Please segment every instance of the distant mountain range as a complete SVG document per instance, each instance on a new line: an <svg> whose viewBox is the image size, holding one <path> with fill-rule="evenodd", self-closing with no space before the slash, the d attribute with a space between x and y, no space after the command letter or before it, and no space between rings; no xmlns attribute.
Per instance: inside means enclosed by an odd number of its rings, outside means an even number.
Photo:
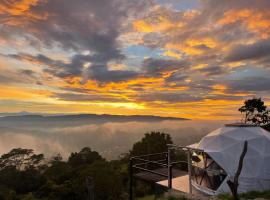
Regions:
<svg viewBox="0 0 270 200"><path fill-rule="evenodd" d="M40 113L32 113L24 111L20 112L14 113L0 113L0 117L13 116L19 116L30 115L34 115L32 114L37 115L35 114L39 115L43 115Z"/></svg>
<svg viewBox="0 0 270 200"><path fill-rule="evenodd" d="M147 115L118 115L100 114L102 115L94 114L47 114L35 113L21 112L19 113L0 113L1 118L0 119L0 126L31 126L35 125L38 126L60 126L68 124L71 126L74 126L84 124L97 124L109 122L130 122L134 121L139 122L159 122L167 120L174 121L187 120L186 118L166 117Z"/></svg>
<svg viewBox="0 0 270 200"><path fill-rule="evenodd" d="M62 115L66 115L64 114L54 114L38 113L33 113L25 111L20 111L22 112L17 112L11 113L7 112L3 113L0 113L0 117L13 116L21 116L36 115L47 116Z"/></svg>
<svg viewBox="0 0 270 200"><path fill-rule="evenodd" d="M75 119L105 119L112 120L110 119L118 120L116 119L122 120L135 121L139 120L140 121L144 120L149 121L153 121L174 120L189 120L185 118L170 117L166 117L149 115L120 115L100 114L50 114L34 113L24 112L20 112L18 113L0 113L0 116L4 119L55 119L62 119L60 120L68 119L66 120Z"/></svg>

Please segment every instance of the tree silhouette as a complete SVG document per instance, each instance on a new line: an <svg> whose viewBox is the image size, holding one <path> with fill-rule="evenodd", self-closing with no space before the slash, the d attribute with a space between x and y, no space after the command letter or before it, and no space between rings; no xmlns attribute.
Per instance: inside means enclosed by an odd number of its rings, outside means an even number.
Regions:
<svg viewBox="0 0 270 200"><path fill-rule="evenodd" d="M79 167L83 165L85 165L92 164L94 161L99 160L104 160L99 154L98 152L90 150L92 149L88 147L84 147L80 152L71 153L70 157L68 159L68 163L71 164L72 167Z"/></svg>
<svg viewBox="0 0 270 200"><path fill-rule="evenodd" d="M132 149L130 152L131 156L135 156L149 154L164 152L167 152L167 144L173 144L171 136L167 134L158 132L152 132L150 133L146 133L144 137L142 140L134 144Z"/></svg>
<svg viewBox="0 0 270 200"><path fill-rule="evenodd" d="M246 124L261 125L265 125L270 123L269 109L268 111L267 108L267 107L264 103L261 98L253 98L245 101L243 106L239 108L239 110L241 113L245 113L244 123Z"/></svg>
<svg viewBox="0 0 270 200"><path fill-rule="evenodd" d="M35 168L39 166L44 159L44 155L42 154L35 154L33 150L32 149L28 149L17 148L13 149L9 152L5 154L3 154L0 158L0 169L3 169L9 167L14 167L18 170L22 170L31 168Z"/></svg>

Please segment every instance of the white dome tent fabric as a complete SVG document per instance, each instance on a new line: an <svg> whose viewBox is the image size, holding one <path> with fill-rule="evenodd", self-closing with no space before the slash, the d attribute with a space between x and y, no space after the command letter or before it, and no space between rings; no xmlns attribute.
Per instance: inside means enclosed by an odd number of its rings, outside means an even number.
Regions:
<svg viewBox="0 0 270 200"><path fill-rule="evenodd" d="M226 182L229 178L233 178L237 170L239 162L240 155L242 152L245 140L248 142L248 149L245 157L241 174L239 178L239 185L238 189L239 193L255 190L263 190L270 189L270 133L260 127L244 126L231 126L227 125L212 132L206 136L196 145L198 149L202 150L212 158L218 165L224 169L228 176L215 192L214 194L229 192L229 188Z"/></svg>

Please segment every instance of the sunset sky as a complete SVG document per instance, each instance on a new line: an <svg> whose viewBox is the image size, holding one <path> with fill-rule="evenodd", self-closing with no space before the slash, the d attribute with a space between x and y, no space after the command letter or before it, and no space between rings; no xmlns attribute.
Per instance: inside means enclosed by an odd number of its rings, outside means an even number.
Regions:
<svg viewBox="0 0 270 200"><path fill-rule="evenodd" d="M0 112L19 112L23 111L43 113L101 113L132 115L130 114L182 117L194 119L237 119L240 115L237 110L245 99L256 96L261 97L269 106L270 100L270 0L265 0L0 0Z"/></svg>

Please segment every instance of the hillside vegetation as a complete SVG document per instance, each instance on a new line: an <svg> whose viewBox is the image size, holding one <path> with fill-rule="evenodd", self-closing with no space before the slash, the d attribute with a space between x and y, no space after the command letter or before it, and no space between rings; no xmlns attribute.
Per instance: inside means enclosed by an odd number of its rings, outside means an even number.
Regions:
<svg viewBox="0 0 270 200"><path fill-rule="evenodd" d="M49 159L45 159L43 154L37 154L31 149L16 148L5 154L0 157L0 200L81 200L94 197L95 200L124 200L128 199L128 181L129 183L128 169L129 159L130 155L137 155L150 153L163 152L167 150L167 144L172 143L170 135L158 132L146 133L142 140L134 144L133 149L119 160L108 161L101 156L98 152L92 150L88 147L83 148L78 152L72 152L67 160L63 160L61 155L59 154ZM138 182L136 189L136 196L141 197L152 193L152 188L147 184Z"/></svg>

